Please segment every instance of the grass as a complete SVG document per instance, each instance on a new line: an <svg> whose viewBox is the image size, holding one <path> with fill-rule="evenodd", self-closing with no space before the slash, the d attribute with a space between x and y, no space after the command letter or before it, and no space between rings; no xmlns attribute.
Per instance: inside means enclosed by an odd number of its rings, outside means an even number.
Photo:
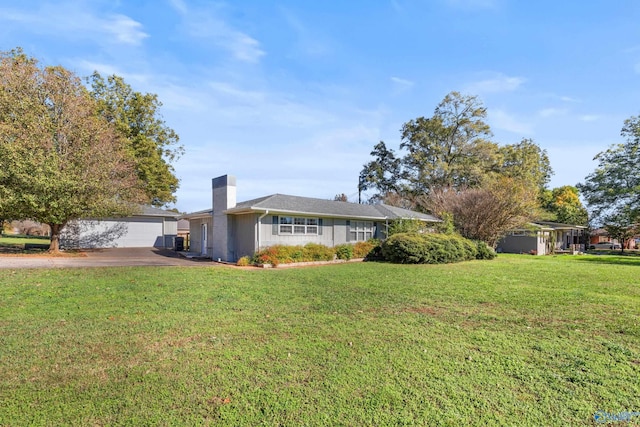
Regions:
<svg viewBox="0 0 640 427"><path fill-rule="evenodd" d="M640 258L607 256L572 256L542 257L501 255L497 260L434 266L410 266L370 263L343 264L299 269L249 270L226 268L129 268L26 270L0 270L0 425L227 425L232 426L399 425L593 425L595 412L640 411Z"/></svg>
<svg viewBox="0 0 640 427"><path fill-rule="evenodd" d="M0 234L0 253L27 253L42 252L43 249L48 249L50 238L45 236L41 237L37 236L11 235ZM27 249L25 249L25 245L27 245Z"/></svg>

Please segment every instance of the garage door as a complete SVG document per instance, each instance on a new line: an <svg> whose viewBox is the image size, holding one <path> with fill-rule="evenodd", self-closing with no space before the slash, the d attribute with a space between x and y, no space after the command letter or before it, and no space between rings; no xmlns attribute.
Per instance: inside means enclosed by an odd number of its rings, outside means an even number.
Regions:
<svg viewBox="0 0 640 427"><path fill-rule="evenodd" d="M143 247L164 247L163 226L163 218L141 218L135 217L133 218L93 221L80 221L69 229L71 233L73 227L77 227L70 240L70 246L85 248L101 248L118 247L122 248Z"/></svg>

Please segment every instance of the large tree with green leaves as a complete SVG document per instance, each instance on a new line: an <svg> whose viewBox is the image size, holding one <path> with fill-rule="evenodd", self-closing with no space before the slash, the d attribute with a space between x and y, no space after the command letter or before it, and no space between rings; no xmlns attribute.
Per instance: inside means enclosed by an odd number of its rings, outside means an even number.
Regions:
<svg viewBox="0 0 640 427"><path fill-rule="evenodd" d="M614 224L618 227L625 226L629 227L640 221L640 117L636 116L626 120L620 134L626 139L625 143L617 144L598 154L595 158L598 162L595 171L587 176L584 183L579 184L578 187L584 197L595 226L604 226L608 224Z"/></svg>
<svg viewBox="0 0 640 427"><path fill-rule="evenodd" d="M487 113L486 109L477 97L451 92L437 106L432 117L420 117L404 124L401 130L401 156L388 148L381 140L370 154L375 158L363 167L359 179L361 189L372 189L378 191L371 199L375 201L379 200L414 208L425 208L421 203L430 192L440 189L448 191L466 190L481 187L500 177L511 177L539 191L545 187L553 172L546 152L529 139L523 139L520 143L500 146L490 140L492 134L489 126L485 121Z"/></svg>
<svg viewBox="0 0 640 427"><path fill-rule="evenodd" d="M520 143L501 146L497 149L500 156L499 161L498 174L522 180L529 183L542 191L549 182L553 172L546 150L542 149L530 139L524 138Z"/></svg>
<svg viewBox="0 0 640 427"><path fill-rule="evenodd" d="M96 103L78 77L62 67L41 67L38 62L18 49L0 53L0 183L0 218L30 219L50 225L51 231L51 251L58 251L60 232L68 222L74 219L126 215L136 210L134 203L141 201L141 188L131 157L111 124L97 113Z"/></svg>
<svg viewBox="0 0 640 427"><path fill-rule="evenodd" d="M159 110L162 105L155 94L146 94L136 91L121 78L115 75L104 78L96 71L88 79L91 86L91 94L97 102L98 110L101 116L114 125L118 133L124 140L134 160L139 179L145 183L145 192L149 205L162 206L176 201L175 193L179 184L172 164L183 152L183 148L179 143L179 138L175 131L167 126L160 115Z"/></svg>
<svg viewBox="0 0 640 427"><path fill-rule="evenodd" d="M579 191L576 187L570 186L563 186L549 190L546 189L541 192L539 199L542 210L547 214L547 220L568 224L586 226L588 225L588 213L581 201L579 195Z"/></svg>
<svg viewBox="0 0 640 427"><path fill-rule="evenodd" d="M497 145L490 141L492 134L489 126L486 122L486 109L477 97L463 95L457 92L451 92L438 104L431 118L419 117L404 124L401 130L401 140L400 148L408 151L402 160L402 176L411 192L418 194L427 194L430 189L443 187L460 188L476 187L481 183L485 175L497 167Z"/></svg>

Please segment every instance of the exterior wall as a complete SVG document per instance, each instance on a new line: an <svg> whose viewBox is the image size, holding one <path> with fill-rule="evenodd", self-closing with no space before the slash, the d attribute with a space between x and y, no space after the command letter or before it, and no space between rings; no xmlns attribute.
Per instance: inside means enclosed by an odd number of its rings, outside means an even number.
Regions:
<svg viewBox="0 0 640 427"><path fill-rule="evenodd" d="M530 253L534 250L537 255L546 255L546 240L541 233L537 233L534 235L508 235L501 239L497 246L498 252L507 253Z"/></svg>
<svg viewBox="0 0 640 427"><path fill-rule="evenodd" d="M61 247L74 248L146 247L169 248L173 246L173 240L177 234L177 220L172 218L133 216L134 217L96 220L80 220L69 223L63 230L61 238Z"/></svg>
<svg viewBox="0 0 640 427"><path fill-rule="evenodd" d="M206 218L190 219L190 228L189 235L190 239L189 252L199 253L211 257L213 241L212 217ZM202 225L207 224L207 241L205 251L202 251Z"/></svg>
<svg viewBox="0 0 640 427"><path fill-rule="evenodd" d="M247 256L251 257L257 250L257 222L260 215L254 214L247 214L245 215L238 215L233 218L234 242L234 249L235 249L232 260L235 261L243 256Z"/></svg>
<svg viewBox="0 0 640 427"><path fill-rule="evenodd" d="M267 215L261 221L259 239L260 237L259 248L263 248L279 244L295 246L296 245L304 245L308 243L316 243L331 247L337 245L334 235L335 228L334 224L336 220L329 218L322 218L322 226L320 227L318 235L282 235L278 234L278 225L273 223L273 219L274 215ZM299 217L303 217L301 214Z"/></svg>

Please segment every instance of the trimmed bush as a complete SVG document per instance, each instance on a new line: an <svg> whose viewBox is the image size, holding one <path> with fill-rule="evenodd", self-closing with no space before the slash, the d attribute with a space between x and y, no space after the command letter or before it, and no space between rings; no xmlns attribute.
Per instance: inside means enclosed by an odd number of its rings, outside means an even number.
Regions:
<svg viewBox="0 0 640 427"><path fill-rule="evenodd" d="M376 247L380 245L380 241L376 239L368 239L370 240L356 242L353 248L353 257L358 258L366 258L372 250Z"/></svg>
<svg viewBox="0 0 640 427"><path fill-rule="evenodd" d="M248 266L251 264L251 260L248 256L244 256L240 258L239 258L236 264L238 266Z"/></svg>
<svg viewBox="0 0 640 427"><path fill-rule="evenodd" d="M329 261L334 259L334 249L320 244L313 243L309 243L304 246L303 257L303 261Z"/></svg>
<svg viewBox="0 0 640 427"><path fill-rule="evenodd" d="M274 266L281 264L317 261L328 261L334 259L334 249L326 246L314 243L310 243L304 246L275 245L263 249L255 253L251 260L252 263L260 265L265 264L270 264Z"/></svg>
<svg viewBox="0 0 640 427"><path fill-rule="evenodd" d="M349 244L343 244L335 247L335 254L338 259L345 260L349 260L353 258L354 252L354 246Z"/></svg>
<svg viewBox="0 0 640 427"><path fill-rule="evenodd" d="M392 236L383 243L381 249L381 253L385 260L396 263L413 264L430 264L451 263L474 259L478 258L478 244L462 237L458 235L450 235L430 233L423 234L417 233L400 233ZM490 258L479 258L482 259L492 259Z"/></svg>
<svg viewBox="0 0 640 427"><path fill-rule="evenodd" d="M476 258L482 260L490 260L494 259L497 255L494 249L488 246L485 242L481 241L475 241L476 245L477 253Z"/></svg>

